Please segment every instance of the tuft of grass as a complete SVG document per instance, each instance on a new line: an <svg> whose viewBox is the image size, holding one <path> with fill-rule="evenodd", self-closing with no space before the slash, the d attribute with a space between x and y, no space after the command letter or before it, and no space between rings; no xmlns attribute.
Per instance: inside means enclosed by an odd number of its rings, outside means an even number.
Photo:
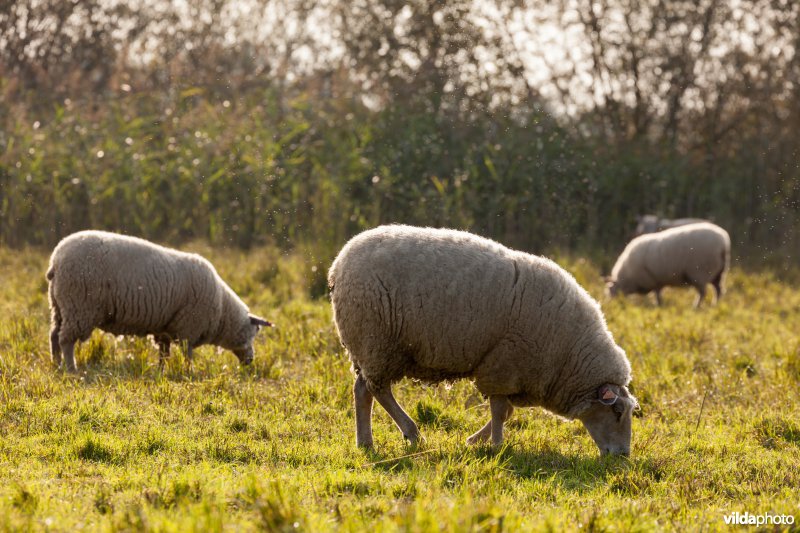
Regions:
<svg viewBox="0 0 800 533"><path fill-rule="evenodd" d="M96 491L94 499L94 509L101 515L108 515L114 511L113 498L113 493L106 484L102 484Z"/></svg>
<svg viewBox="0 0 800 533"><path fill-rule="evenodd" d="M87 434L75 448L75 454L77 458L87 461L98 463L120 463L124 459L120 451L115 447L107 442L103 437L92 434Z"/></svg>
<svg viewBox="0 0 800 533"><path fill-rule="evenodd" d="M770 272L732 271L722 303L693 310L691 290L666 289L661 309L644 297L604 300L597 265L563 254L557 258L600 300L611 331L630 359L635 379L630 387L642 406L633 422L633 452L630 458L600 457L585 428L537 409L517 409L506 427L504 447L468 446L464 440L488 420L490 409L468 381L426 387L406 379L395 386L395 395L421 426L424 442L410 447L380 405L374 405L375 451L355 448L351 366L335 335L327 298L313 298L306 260L268 248L243 253L194 243L187 247L208 257L251 308L279 325L258 334L254 364L243 369L231 353L210 347L199 348L190 367L177 349L161 369L157 351L148 339L116 338L98 331L77 350L81 373L76 377L55 371L49 357L46 287L41 278L47 263L47 250L0 251L0 446L0 530L183 530L370 531L633 530L726 530L722 517L731 511L796 515L800 480L800 342L800 288Z"/></svg>
<svg viewBox="0 0 800 533"><path fill-rule="evenodd" d="M774 447L782 442L791 444L796 446L800 446L800 426L794 421L778 418L769 417L761 420L755 424L755 430L761 441L764 446L769 448Z"/></svg>
<svg viewBox="0 0 800 533"><path fill-rule="evenodd" d="M39 497L29 488L20 484L16 484L14 487L11 499L11 505L24 514L31 515L35 513L39 504Z"/></svg>

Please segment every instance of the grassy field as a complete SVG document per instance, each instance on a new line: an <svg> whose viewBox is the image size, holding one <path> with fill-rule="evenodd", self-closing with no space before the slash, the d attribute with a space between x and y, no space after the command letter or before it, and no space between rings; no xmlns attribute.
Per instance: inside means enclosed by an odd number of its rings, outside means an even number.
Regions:
<svg viewBox="0 0 800 533"><path fill-rule="evenodd" d="M320 274L301 258L266 249L246 253L187 246L208 256L251 308L279 325L257 338L255 364L241 369L232 353L201 347L189 369L179 353L160 371L156 349L145 339L117 338L97 332L78 352L79 377L60 374L50 364L47 339L46 250L0 251L0 530L258 530L552 530L585 528L591 530L724 530L727 513L792 514L800 521L800 283L781 281L772 273L732 270L722 304L694 311L690 290L666 289L663 309L638 296L602 303L610 328L630 359L635 373L632 388L643 407L634 420L631 458L602 458L581 423L558 419L539 409L517 410L507 427L505 447L467 446L464 439L488 420L488 406L468 381L432 387L406 381L396 386L396 397L419 423L426 441L417 447L407 446L383 409L375 405L375 453L355 449L350 365L336 338L327 299L310 299L308 287L319 285ZM598 298L602 290L596 265L568 256L555 258Z"/></svg>

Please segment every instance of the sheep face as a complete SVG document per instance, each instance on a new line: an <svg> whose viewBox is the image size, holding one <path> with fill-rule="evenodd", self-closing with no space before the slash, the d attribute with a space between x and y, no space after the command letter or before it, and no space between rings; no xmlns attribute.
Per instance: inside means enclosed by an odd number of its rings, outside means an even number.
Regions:
<svg viewBox="0 0 800 533"><path fill-rule="evenodd" d="M254 358L253 340L262 326L272 326L272 324L262 318L252 315L248 315L248 319L239 329L231 340L231 350L243 365L247 365L251 364Z"/></svg>
<svg viewBox="0 0 800 533"><path fill-rule="evenodd" d="M251 364L254 358L254 349L251 345L244 348L232 350L242 365L247 365Z"/></svg>
<svg viewBox="0 0 800 533"><path fill-rule="evenodd" d="M635 294L645 294L649 292L649 289L644 289L633 284L627 279L616 279L606 278L605 293L606 297L613 298L620 294L622 295Z"/></svg>
<svg viewBox="0 0 800 533"><path fill-rule="evenodd" d="M625 388L614 385L602 385L597 392L597 398L593 400L590 406L578 417L582 422L599 448L602 455L609 454L630 455L632 411L638 407L637 401Z"/></svg>
<svg viewBox="0 0 800 533"><path fill-rule="evenodd" d="M616 296L619 291L619 287L616 281L610 279L606 281L605 291L606 297L612 298Z"/></svg>

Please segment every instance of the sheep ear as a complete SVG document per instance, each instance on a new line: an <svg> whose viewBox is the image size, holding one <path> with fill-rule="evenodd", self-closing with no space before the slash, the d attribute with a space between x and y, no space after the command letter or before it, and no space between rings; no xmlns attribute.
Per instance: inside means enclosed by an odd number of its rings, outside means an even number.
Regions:
<svg viewBox="0 0 800 533"><path fill-rule="evenodd" d="M621 387L623 394L623 399L632 405L632 409L635 411L641 410L638 400L631 394L627 387Z"/></svg>
<svg viewBox="0 0 800 533"><path fill-rule="evenodd" d="M604 385L598 389L598 400L605 405L612 405L616 402L619 397L608 385Z"/></svg>
<svg viewBox="0 0 800 533"><path fill-rule="evenodd" d="M253 325L269 327L274 327L274 324L264 319L254 315L248 315L250 320L250 323Z"/></svg>

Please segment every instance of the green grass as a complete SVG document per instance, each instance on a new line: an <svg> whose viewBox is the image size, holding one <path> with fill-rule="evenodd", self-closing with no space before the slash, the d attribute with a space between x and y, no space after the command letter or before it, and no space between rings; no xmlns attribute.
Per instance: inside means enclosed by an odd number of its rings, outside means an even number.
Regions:
<svg viewBox="0 0 800 533"><path fill-rule="evenodd" d="M734 269L728 281L728 293L719 306L692 311L690 290L666 289L663 309L638 296L602 303L611 331L627 352L634 370L633 390L643 407L633 425L633 455L629 458L601 458L584 428L535 409L517 410L508 425L503 449L467 446L464 439L486 421L489 409L468 381L430 387L406 381L396 386L396 396L419 423L425 439L419 446L408 446L381 407L375 405L375 453L355 449L350 366L334 334L328 301L308 296L325 272L310 270L314 261L264 248L246 254L196 245L255 311L279 324L258 338L255 365L241 369L232 353L201 347L190 369L176 353L161 372L156 348L145 339L117 338L97 332L76 354L82 372L77 378L55 371L49 361L45 251L0 251L0 530L279 530L563 530L726 529L722 515L732 512L794 514L799 521L800 479L800 289L768 272L750 273ZM596 265L568 256L555 258L598 298L602 289Z"/></svg>

